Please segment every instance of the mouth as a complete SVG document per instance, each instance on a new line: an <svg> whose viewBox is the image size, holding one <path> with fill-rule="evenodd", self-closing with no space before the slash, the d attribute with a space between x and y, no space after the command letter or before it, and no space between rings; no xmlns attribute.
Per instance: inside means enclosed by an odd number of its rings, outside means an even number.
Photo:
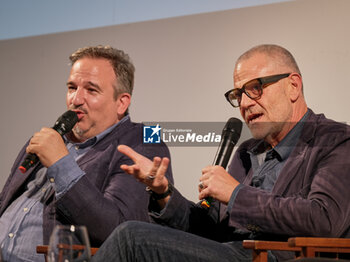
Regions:
<svg viewBox="0 0 350 262"><path fill-rule="evenodd" d="M79 121L81 120L86 113L84 111L80 110L71 110L73 111L77 114Z"/></svg>
<svg viewBox="0 0 350 262"><path fill-rule="evenodd" d="M256 122L264 115L261 113L255 113L257 114L252 114L248 115L247 119L246 117L247 124L251 124Z"/></svg>

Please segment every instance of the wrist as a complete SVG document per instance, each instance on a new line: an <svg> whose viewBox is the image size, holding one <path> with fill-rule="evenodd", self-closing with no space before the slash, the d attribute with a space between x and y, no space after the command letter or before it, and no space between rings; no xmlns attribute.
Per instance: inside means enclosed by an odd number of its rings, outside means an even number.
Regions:
<svg viewBox="0 0 350 262"><path fill-rule="evenodd" d="M155 200L160 200L165 198L169 196L174 191L174 187L173 186L169 181L168 184L167 188L164 193L158 193L154 191L149 187L146 187L146 191L150 194L151 198Z"/></svg>

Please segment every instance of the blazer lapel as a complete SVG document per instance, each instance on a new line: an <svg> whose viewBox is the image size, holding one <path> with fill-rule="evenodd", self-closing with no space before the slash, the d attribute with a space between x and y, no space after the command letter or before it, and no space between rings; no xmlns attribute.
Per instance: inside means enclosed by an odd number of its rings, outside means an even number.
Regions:
<svg viewBox="0 0 350 262"><path fill-rule="evenodd" d="M308 145L303 146L299 144L289 157L286 163L285 162L285 166L281 171L273 188L272 192L273 192L279 195L282 195L285 191L290 183L295 177L298 174L300 174L299 169L303 166L302 164L305 159L306 153L308 151L309 147Z"/></svg>
<svg viewBox="0 0 350 262"><path fill-rule="evenodd" d="M299 169L304 168L303 164L308 155L308 151L311 150L309 145L314 136L316 131L317 121L317 116L309 109L311 114L304 124L303 130L298 142L281 171L276 182L272 191L277 194L282 195L285 191L291 182L297 174L300 174Z"/></svg>
<svg viewBox="0 0 350 262"><path fill-rule="evenodd" d="M7 208L9 203L12 202L13 198L14 198L19 195L18 192L24 184L29 178L32 174L32 172L36 170L37 168L41 168L42 165L39 163L29 169L23 174L19 169L15 170L15 171L12 177L10 184L3 189L4 190L8 190L5 195L6 195L5 199L4 199L1 207L0 214Z"/></svg>

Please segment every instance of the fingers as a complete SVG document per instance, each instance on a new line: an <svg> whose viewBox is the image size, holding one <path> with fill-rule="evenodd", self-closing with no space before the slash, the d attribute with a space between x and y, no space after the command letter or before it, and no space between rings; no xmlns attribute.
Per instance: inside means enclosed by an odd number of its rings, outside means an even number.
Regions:
<svg viewBox="0 0 350 262"><path fill-rule="evenodd" d="M131 148L128 146L124 145L120 145L117 147L118 151L127 156L135 162L141 158L143 158L143 156L135 151Z"/></svg>
<svg viewBox="0 0 350 262"><path fill-rule="evenodd" d="M204 185L203 181L200 181L198 185L198 190L199 194L205 189L205 185Z"/></svg>
<svg viewBox="0 0 350 262"><path fill-rule="evenodd" d="M26 152L29 153L36 154L39 158L41 162L45 167L49 167L55 163L60 159L65 156L69 154L69 153L66 147L63 139L59 133L53 129L44 127L40 131L35 133L31 139L28 146L27 145Z"/></svg>
<svg viewBox="0 0 350 262"><path fill-rule="evenodd" d="M200 181L198 185L198 189L199 193L198 198L200 200L204 199L210 195L210 191L208 187L205 183L206 182Z"/></svg>
<svg viewBox="0 0 350 262"><path fill-rule="evenodd" d="M225 204L227 204L234 190L240 183L229 174L227 172L223 167L219 166L209 166L202 169L202 175L199 180L201 181L198 186L199 194L199 199L203 199L209 197L211 197Z"/></svg>
<svg viewBox="0 0 350 262"><path fill-rule="evenodd" d="M128 174L133 175L135 178L144 183L148 186L157 186L161 185L167 181L163 181L167 170L169 165L170 160L167 158L154 157L152 161L149 159L138 153L131 148L125 145L118 145L118 151L130 158L134 163L133 165L124 165L126 164L120 166L122 170Z"/></svg>
<svg viewBox="0 0 350 262"><path fill-rule="evenodd" d="M212 169L213 166L208 166L202 169L202 175L208 172Z"/></svg>
<svg viewBox="0 0 350 262"><path fill-rule="evenodd" d="M133 175L134 175L140 171L140 170L139 166L135 164L136 165L129 166L124 164L120 166L121 169L128 174Z"/></svg>
<svg viewBox="0 0 350 262"><path fill-rule="evenodd" d="M157 179L158 181L163 179L167 170L170 160L167 158L166 157L162 159L159 157L155 157L153 160L153 165L148 174L147 179L152 180L153 180Z"/></svg>
<svg viewBox="0 0 350 262"><path fill-rule="evenodd" d="M199 199L203 199L211 194L212 189L214 180L215 180L215 176L217 175L217 171L221 169L223 167L217 166L208 166L202 169L202 175L199 180L200 181L198 185Z"/></svg>
<svg viewBox="0 0 350 262"><path fill-rule="evenodd" d="M165 176L167 170L170 162L170 160L166 157L161 159L157 157L155 159L153 168L156 169L154 177L150 180L148 178L148 186L155 192L161 194L165 192L167 190L169 183L168 179Z"/></svg>
<svg viewBox="0 0 350 262"><path fill-rule="evenodd" d="M199 188L199 192L200 191L205 188L205 186L203 182L204 181L200 181L198 185Z"/></svg>
<svg viewBox="0 0 350 262"><path fill-rule="evenodd" d="M170 164L170 159L166 157L164 157L163 159L162 157L162 162L160 164L158 172L164 173L168 170L169 162Z"/></svg>
<svg viewBox="0 0 350 262"><path fill-rule="evenodd" d="M205 187L204 183L208 184L208 181L207 180L212 176L213 172L213 170L214 166L208 166L202 169L202 175L199 180L200 180L199 186L201 190L202 189Z"/></svg>
<svg viewBox="0 0 350 262"><path fill-rule="evenodd" d="M161 158L157 157L154 157L153 162L152 168L150 170L148 174L148 176L150 179L154 179L156 176L159 168L161 164Z"/></svg>
<svg viewBox="0 0 350 262"><path fill-rule="evenodd" d="M35 132L31 138L29 142L29 144L27 148L27 152L29 151L31 152L36 149L43 146L53 144L52 142L54 139L59 140L63 140L59 134L54 130L51 128L43 127L39 132ZM36 153L38 152L33 152Z"/></svg>
<svg viewBox="0 0 350 262"><path fill-rule="evenodd" d="M169 158L165 157L163 158L162 159L160 165L157 172L158 175L164 176L168 168L170 162Z"/></svg>

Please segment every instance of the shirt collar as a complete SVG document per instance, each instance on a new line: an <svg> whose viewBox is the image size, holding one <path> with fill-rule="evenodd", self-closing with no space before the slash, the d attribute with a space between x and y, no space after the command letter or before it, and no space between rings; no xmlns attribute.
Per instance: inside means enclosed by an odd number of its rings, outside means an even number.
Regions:
<svg viewBox="0 0 350 262"><path fill-rule="evenodd" d="M75 145L78 145L81 149L95 145L98 142L111 132L115 127L121 124L130 119L130 115L126 115L118 122L100 133L93 137L81 143L72 143L72 142L68 140L66 136L63 137L66 143L71 143Z"/></svg>
<svg viewBox="0 0 350 262"><path fill-rule="evenodd" d="M261 141L249 150L247 151L251 154L257 155L262 153L267 152L274 150L278 155L278 158L283 161L284 160L288 157L296 145L298 141L298 139L301 134L305 121L309 115L310 114L310 110L308 109L307 111L301 119L279 143L278 143L272 150L270 145L263 140Z"/></svg>

